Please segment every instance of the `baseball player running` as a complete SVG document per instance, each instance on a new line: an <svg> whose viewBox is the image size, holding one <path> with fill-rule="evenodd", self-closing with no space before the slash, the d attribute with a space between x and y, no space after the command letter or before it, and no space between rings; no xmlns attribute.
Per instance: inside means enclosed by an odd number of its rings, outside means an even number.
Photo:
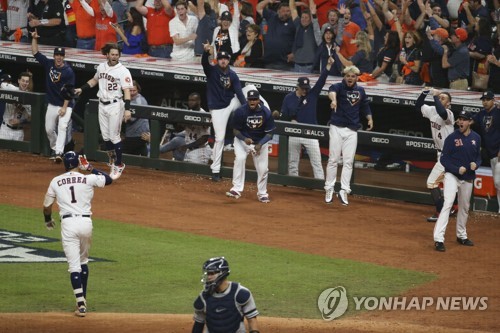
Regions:
<svg viewBox="0 0 500 333"><path fill-rule="evenodd" d="M24 141L24 132L22 124L30 120L31 118L31 105L23 105L19 103L7 103L6 105L2 123L0 127L0 139L20 141ZM18 87L11 84L6 85L6 90L10 90L29 91L31 80L31 74L27 72L22 72L19 76L18 83Z"/></svg>
<svg viewBox="0 0 500 333"><path fill-rule="evenodd" d="M212 172L212 180L217 182L221 180L220 172L225 135L227 124L232 111L241 105L246 103L242 90L240 81L238 75L229 67L230 55L224 51L217 53L217 64L212 66L209 61L210 43L203 44L205 52L202 57L202 64L204 72L207 78L207 99L209 110L211 114L215 137L215 141L213 149L212 162L211 168Z"/></svg>
<svg viewBox="0 0 500 333"><path fill-rule="evenodd" d="M245 165L248 154L251 153L257 173L257 196L259 201L263 203L269 203L270 201L267 191L268 167L268 143L272 138L275 128L275 124L270 110L263 105L260 101L260 93L256 90L250 90L247 95L247 104L243 105L236 110L233 116L232 125L235 138L234 144L235 158L233 170L233 187L225 194L238 200L244 188L245 174Z"/></svg>
<svg viewBox="0 0 500 333"><path fill-rule="evenodd" d="M46 75L46 99L48 104L45 119L45 127L50 146L55 155L54 161L61 164L70 120L74 103L72 99L64 99L61 92L65 85L74 86L75 80L75 76L71 66L64 62L65 54L65 49L60 47L54 48L54 60L49 59L38 50L38 38L40 37L36 30L31 33L32 39L32 53L36 60L44 67Z"/></svg>
<svg viewBox="0 0 500 333"><path fill-rule="evenodd" d="M424 117L430 120L431 130L432 136L437 153L437 161L427 179L427 188L429 189L436 208L436 213L427 219L428 222L436 222L443 205L443 200L439 186L444 177L444 168L440 162L440 157L446 137L454 131L454 115L450 109L451 103L451 95L447 92L442 92L436 89L430 89L424 88L421 94L416 101L415 109L421 112ZM428 94L432 94L436 106L431 106L424 104L425 99Z"/></svg>
<svg viewBox="0 0 500 333"><path fill-rule="evenodd" d="M328 95L331 102L330 106L332 110L331 113L329 135L329 156L326 173L325 187L326 193L324 202L329 203L333 202L334 186L336 181L338 164L341 156L343 157L343 165L341 177L341 189L338 194L339 199L343 205L347 206L348 202L347 195L351 193L350 182L352 174L353 163L358 141L357 131L361 128L360 119L360 113L364 114L368 121L368 130L373 129L373 121L369 104L364 88L357 85L358 76L360 72L358 68L354 66L348 66L343 70L344 78L342 82L334 84L330 86Z"/></svg>
<svg viewBox="0 0 500 333"><path fill-rule="evenodd" d="M475 244L468 238L466 228L470 203L473 187L473 182L476 176L475 170L481 165L481 155L480 151L481 143L481 137L475 132L471 130L472 116L469 112L461 111L458 117L457 123L459 128L449 135L445 140L442 153L440 160L445 169L444 184L444 201L442 209L434 228L434 242L436 250L442 252L446 250L444 244L444 237L449 218L449 213L458 189L458 207L456 233L458 243L467 246L472 246Z"/></svg>
<svg viewBox="0 0 500 333"><path fill-rule="evenodd" d="M216 257L207 260L203 265L203 273L202 282L204 285L204 289L199 295L194 302L194 323L192 333L199 333L208 332L215 333L246 333L244 318L248 321L249 333L259 333L257 318L259 314L254 299L250 290L238 283L227 280L227 277L230 273L229 265L227 261L224 257ZM208 331L203 331L206 324Z"/></svg>
<svg viewBox="0 0 500 333"><path fill-rule="evenodd" d="M107 61L99 65L93 78L91 79L80 88L75 89L75 92L78 96L84 90L94 87L98 84L99 88L97 95L99 99L99 123L102 136L110 159L109 163L111 167L110 173L110 177L115 180L120 177L126 165L122 161L122 145L120 133L123 120L128 121L131 117L130 107L131 99L130 90L133 86L132 78L128 69L119 62L121 52L117 44L112 43L108 43L101 50L102 54L106 55Z"/></svg>
<svg viewBox="0 0 500 333"><path fill-rule="evenodd" d="M63 160L66 172L52 179L45 196L43 212L47 229L54 230L55 222L52 217L52 208L55 201L59 207L59 212L61 220L61 236L63 248L69 266L70 280L76 300L77 308L75 315L83 318L87 312L86 294L89 275L88 260L92 236L91 201L94 194L94 187L103 187L112 183L112 179L105 173L94 168L89 164L84 155L80 156L72 150L63 155ZM79 172L78 168L92 172L86 175Z"/></svg>

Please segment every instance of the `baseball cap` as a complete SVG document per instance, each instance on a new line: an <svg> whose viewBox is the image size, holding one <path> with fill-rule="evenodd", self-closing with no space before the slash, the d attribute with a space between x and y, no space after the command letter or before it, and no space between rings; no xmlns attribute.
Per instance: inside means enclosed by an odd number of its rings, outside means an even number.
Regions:
<svg viewBox="0 0 500 333"><path fill-rule="evenodd" d="M54 55L61 55L65 56L65 49L61 47L56 47L54 50Z"/></svg>
<svg viewBox="0 0 500 333"><path fill-rule="evenodd" d="M226 20L227 21L232 21L232 16L230 12L229 11L225 11L221 14L220 19L222 21Z"/></svg>
<svg viewBox="0 0 500 333"><path fill-rule="evenodd" d="M462 118L468 120L472 120L472 114L470 112L463 110L459 113L459 114L457 118Z"/></svg>
<svg viewBox="0 0 500 333"><path fill-rule="evenodd" d="M333 27L329 24L327 24L324 29L323 32L323 36L327 31L332 33L335 34Z"/></svg>
<svg viewBox="0 0 500 333"><path fill-rule="evenodd" d="M303 89L311 89L310 82L309 78L305 77L299 77L297 81L297 86Z"/></svg>
<svg viewBox="0 0 500 333"><path fill-rule="evenodd" d="M229 54L225 51L221 51L217 53L217 59L220 59L225 58L229 60L231 58Z"/></svg>
<svg viewBox="0 0 500 333"><path fill-rule="evenodd" d="M460 39L458 40L462 41L462 42L467 40L468 36L468 34L466 30L462 28L457 28L453 33L453 35L455 35Z"/></svg>
<svg viewBox="0 0 500 333"><path fill-rule="evenodd" d="M431 30L431 34L436 35L438 35L442 39L446 39L450 36L449 35L448 31L443 28L438 28L434 30Z"/></svg>
<svg viewBox="0 0 500 333"><path fill-rule="evenodd" d="M486 99L490 100L495 98L494 93L492 91L488 90L488 91L483 92L482 96L480 98L481 100Z"/></svg>
<svg viewBox="0 0 500 333"><path fill-rule="evenodd" d="M1 75L0 79L0 83L7 82L11 82L12 80L12 79L11 75L7 74L2 74L4 75Z"/></svg>
<svg viewBox="0 0 500 333"><path fill-rule="evenodd" d="M251 100L260 99L260 95L258 91L256 90L251 90L249 91L248 91L247 95L247 99Z"/></svg>

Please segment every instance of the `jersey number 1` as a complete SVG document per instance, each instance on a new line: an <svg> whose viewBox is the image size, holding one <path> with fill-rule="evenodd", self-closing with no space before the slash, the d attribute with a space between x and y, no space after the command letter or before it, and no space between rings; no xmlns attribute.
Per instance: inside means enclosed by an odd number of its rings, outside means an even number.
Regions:
<svg viewBox="0 0 500 333"><path fill-rule="evenodd" d="M71 203L76 203L77 201L75 197L74 188L74 186L70 186L71 195L72 201L71 199Z"/></svg>

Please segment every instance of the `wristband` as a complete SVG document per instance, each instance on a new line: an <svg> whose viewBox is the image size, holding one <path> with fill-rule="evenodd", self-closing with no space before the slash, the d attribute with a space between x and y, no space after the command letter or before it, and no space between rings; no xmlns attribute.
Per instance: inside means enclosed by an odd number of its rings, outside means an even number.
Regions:
<svg viewBox="0 0 500 333"><path fill-rule="evenodd" d="M44 19L40 20L40 25L46 26L47 24L48 26L49 20L47 19Z"/></svg>
<svg viewBox="0 0 500 333"><path fill-rule="evenodd" d="M50 222L52 219L51 214L44 214L45 222Z"/></svg>
<svg viewBox="0 0 500 333"><path fill-rule="evenodd" d="M130 108L131 100L127 100L129 99L125 100L124 99L125 105L125 110L130 110Z"/></svg>
<svg viewBox="0 0 500 333"><path fill-rule="evenodd" d="M84 85L82 85L80 89L82 90L82 92L87 89L90 89L91 88L89 84L88 83L87 81Z"/></svg>
<svg viewBox="0 0 500 333"><path fill-rule="evenodd" d="M317 15L316 14L312 14L312 18L315 19L317 18Z"/></svg>

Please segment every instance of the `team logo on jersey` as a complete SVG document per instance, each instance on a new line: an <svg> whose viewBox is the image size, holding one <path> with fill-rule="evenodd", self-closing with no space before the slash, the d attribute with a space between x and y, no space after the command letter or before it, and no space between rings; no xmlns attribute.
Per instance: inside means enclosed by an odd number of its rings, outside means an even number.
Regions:
<svg viewBox="0 0 500 333"><path fill-rule="evenodd" d="M256 129L262 127L263 123L263 117L261 116L248 116L247 119L247 126L251 129Z"/></svg>
<svg viewBox="0 0 500 333"><path fill-rule="evenodd" d="M131 78L130 77L126 77L125 80L125 82L130 83L131 82Z"/></svg>
<svg viewBox="0 0 500 333"><path fill-rule="evenodd" d="M51 68L49 72L49 76L51 80L51 81L55 83L60 82L62 75L63 74L52 67Z"/></svg>
<svg viewBox="0 0 500 333"><path fill-rule="evenodd" d="M348 91L347 94L347 98L350 104L353 106L356 104L360 101L360 92L358 91Z"/></svg>
<svg viewBox="0 0 500 333"><path fill-rule="evenodd" d="M493 117L491 116L486 116L484 119L485 131L488 132L493 123Z"/></svg>
<svg viewBox="0 0 500 333"><path fill-rule="evenodd" d="M220 79L222 85L225 89L229 89L231 86L231 80L229 76L221 76Z"/></svg>
<svg viewBox="0 0 500 333"><path fill-rule="evenodd" d="M476 146L476 140L471 140L472 145Z"/></svg>

